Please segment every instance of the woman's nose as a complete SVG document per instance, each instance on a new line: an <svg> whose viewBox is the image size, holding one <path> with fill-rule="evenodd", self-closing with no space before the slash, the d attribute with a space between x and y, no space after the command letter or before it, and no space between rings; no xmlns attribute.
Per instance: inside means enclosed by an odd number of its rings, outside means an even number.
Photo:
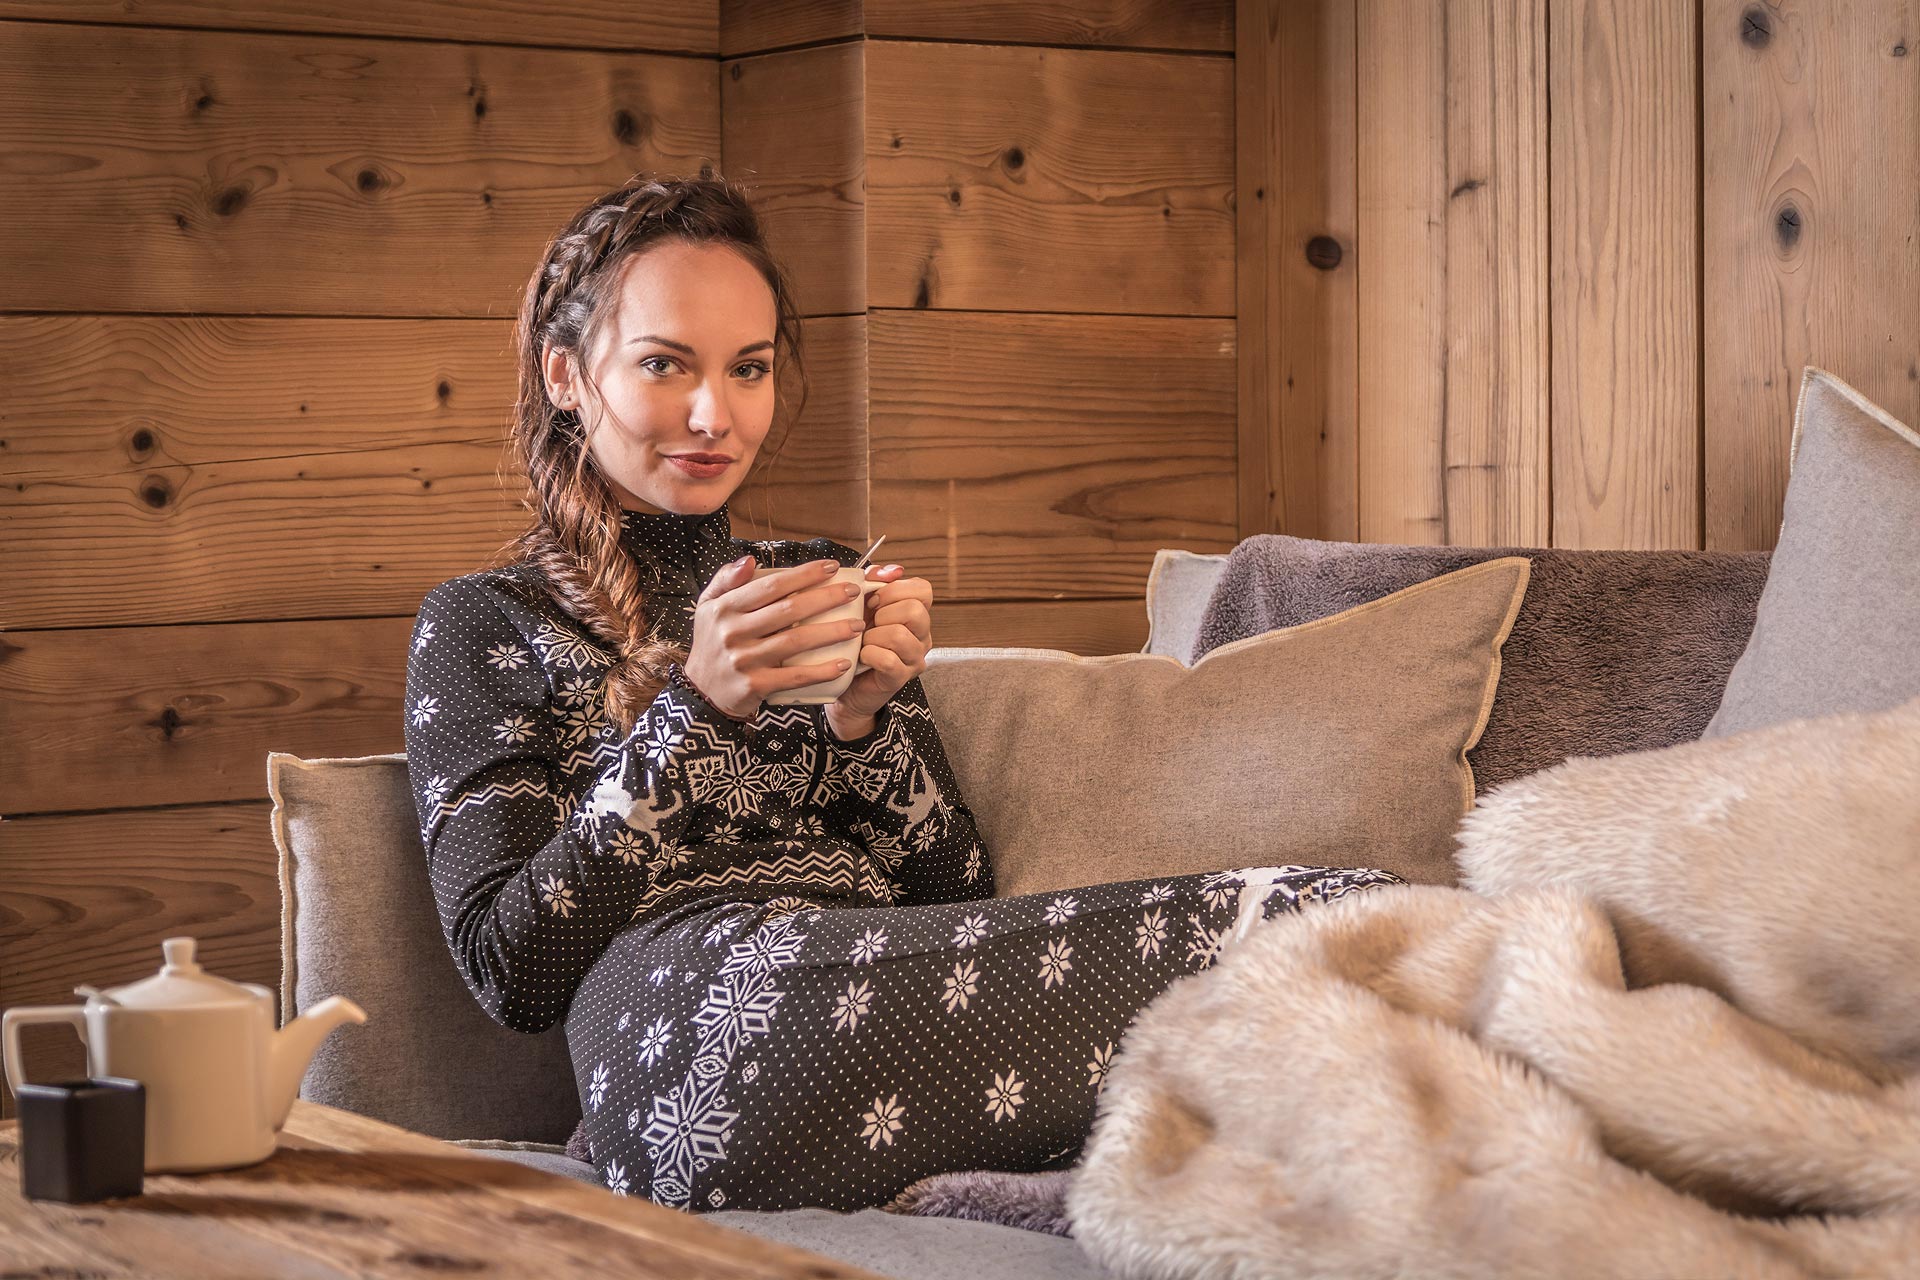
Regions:
<svg viewBox="0 0 1920 1280"><path fill-rule="evenodd" d="M710 380L702 382L696 394L690 423L694 428L717 434L724 434L731 429L731 413L728 401L728 390L723 379L719 382Z"/></svg>

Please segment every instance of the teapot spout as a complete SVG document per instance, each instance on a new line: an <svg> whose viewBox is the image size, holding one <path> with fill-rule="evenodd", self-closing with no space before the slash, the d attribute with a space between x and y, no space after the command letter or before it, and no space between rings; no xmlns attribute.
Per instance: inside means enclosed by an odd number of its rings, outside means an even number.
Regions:
<svg viewBox="0 0 1920 1280"><path fill-rule="evenodd" d="M301 1082L320 1043L328 1033L344 1022L365 1023L366 1015L358 1005L343 996L328 997L271 1036L268 1079L273 1128L277 1131L284 1125Z"/></svg>

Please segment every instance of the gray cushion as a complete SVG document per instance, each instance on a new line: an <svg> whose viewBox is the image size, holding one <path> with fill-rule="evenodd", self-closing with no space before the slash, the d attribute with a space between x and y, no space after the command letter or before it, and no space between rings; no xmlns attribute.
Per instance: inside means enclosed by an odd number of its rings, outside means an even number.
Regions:
<svg viewBox="0 0 1920 1280"><path fill-rule="evenodd" d="M1196 662L1224 643L1329 616L1465 565L1521 554L1533 564L1526 595L1502 654L1500 686L1484 732L1468 757L1481 793L1577 754L1594 756L1661 747L1698 738L1716 710L1730 671L1745 646L1768 569L1767 552L1502 549L1335 542L1256 534L1236 546L1199 623L1195 644Z"/></svg>
<svg viewBox="0 0 1920 1280"><path fill-rule="evenodd" d="M491 1140L469 1140L456 1142L461 1148L523 1164L534 1168L600 1186L601 1181L592 1163L568 1157L563 1147L556 1144L507 1142Z"/></svg>
<svg viewBox="0 0 1920 1280"><path fill-rule="evenodd" d="M708 1221L811 1250L901 1280L1092 1280L1109 1274L1095 1265L1072 1238L960 1219L906 1217L874 1209L845 1214L813 1209L771 1213L727 1211L703 1215Z"/></svg>
<svg viewBox="0 0 1920 1280"><path fill-rule="evenodd" d="M1920 694L1920 436L1830 373L1808 365L1803 374L1796 412L1782 527L1749 642L1734 668L1704 737L1718 737L1801 718L1840 712L1884 710Z"/></svg>
<svg viewBox="0 0 1920 1280"><path fill-rule="evenodd" d="M505 1029L485 1014L455 968L436 913L403 754L309 761L278 751L268 756L268 783L282 894L283 1020L336 993L351 998L369 1014L365 1025L340 1028L322 1042L303 1083L301 1096L441 1138L488 1138L563 1143L581 1114L562 1028L531 1037Z"/></svg>
<svg viewBox="0 0 1920 1280"><path fill-rule="evenodd" d="M1172 657L1184 664L1188 663L1198 625L1217 581L1229 560L1226 554L1203 554L1177 549L1165 548L1157 550L1146 585L1146 605L1149 621L1149 636L1142 653Z"/></svg>
<svg viewBox="0 0 1920 1280"><path fill-rule="evenodd" d="M1044 1233L951 1218L911 1217L873 1209L847 1214L812 1209L770 1213L731 1211L701 1215L713 1223L809 1250L903 1280L1081 1280L1104 1276L1073 1240ZM551 1147L533 1144L463 1143L468 1149L598 1185L593 1165L569 1158Z"/></svg>

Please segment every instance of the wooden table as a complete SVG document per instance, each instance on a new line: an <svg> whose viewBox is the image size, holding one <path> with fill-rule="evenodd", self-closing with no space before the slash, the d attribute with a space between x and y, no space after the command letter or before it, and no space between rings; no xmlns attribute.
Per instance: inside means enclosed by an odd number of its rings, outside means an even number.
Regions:
<svg viewBox="0 0 1920 1280"><path fill-rule="evenodd" d="M202 1174L148 1174L142 1196L77 1205L27 1199L21 1194L17 1121L0 1122L0 1277L56 1276L131 1277L553 1276L574 1273L601 1276L880 1280L860 1268L713 1224L691 1215L318 1104L296 1101L275 1156L252 1167Z"/></svg>

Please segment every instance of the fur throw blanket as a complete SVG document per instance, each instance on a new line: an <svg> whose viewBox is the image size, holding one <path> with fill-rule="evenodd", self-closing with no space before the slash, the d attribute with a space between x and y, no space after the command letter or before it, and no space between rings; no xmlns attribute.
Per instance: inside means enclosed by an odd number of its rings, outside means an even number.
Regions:
<svg viewBox="0 0 1920 1280"><path fill-rule="evenodd" d="M1075 1171L940 1174L910 1186L889 1208L1074 1234L1126 1275L1444 1275L1902 1274L1920 1163L1913 1106L1920 1070L1920 698L1884 712L1846 713L1610 758L1580 757L1493 790L1461 824L1459 862L1466 889L1384 888L1267 922L1220 967L1174 984L1122 1040L1086 1162L1094 1177L1074 1196Z"/></svg>
<svg viewBox="0 0 1920 1280"><path fill-rule="evenodd" d="M1563 887L1493 897L1438 886L1387 886L1273 921L1227 950L1213 970L1178 982L1139 1017L1113 1067L1091 1141L1068 1198L1075 1237L1095 1260L1125 1277L1908 1276L1920 1251L1920 1079L1878 1080L1751 1018L1707 990L1677 984L1627 991L1614 929L1598 907Z"/></svg>

